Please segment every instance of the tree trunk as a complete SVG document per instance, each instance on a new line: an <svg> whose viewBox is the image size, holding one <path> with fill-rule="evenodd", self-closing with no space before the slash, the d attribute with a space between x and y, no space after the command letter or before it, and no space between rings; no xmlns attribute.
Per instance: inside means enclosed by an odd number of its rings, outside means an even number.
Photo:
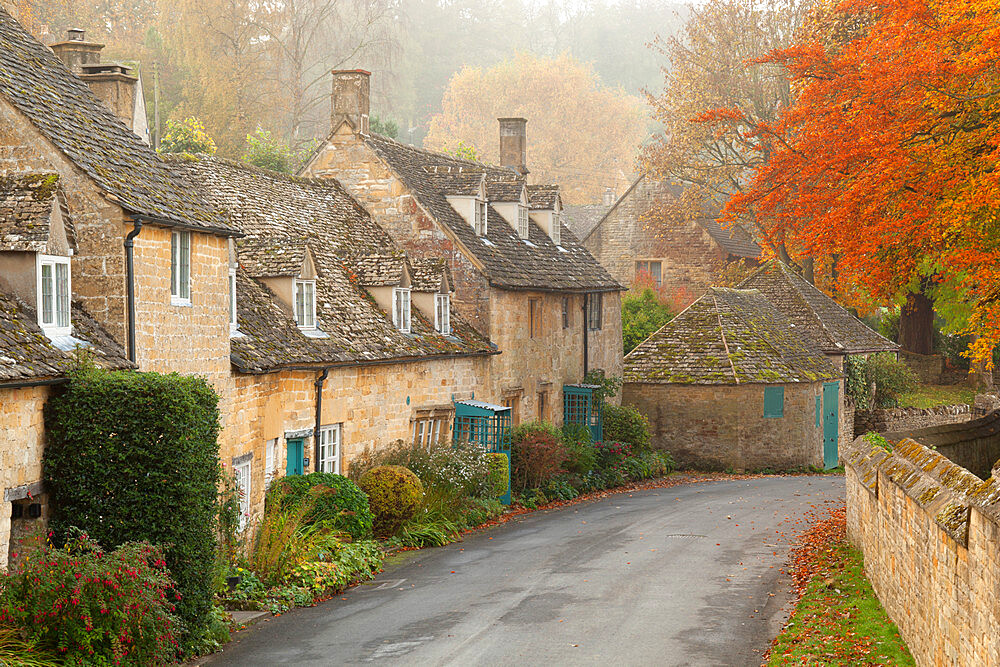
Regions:
<svg viewBox="0 0 1000 667"><path fill-rule="evenodd" d="M811 284L815 284L815 275L814 277L815 265L814 258L810 257L804 257L801 262L803 270L803 278Z"/></svg>
<svg viewBox="0 0 1000 667"><path fill-rule="evenodd" d="M909 293L901 310L899 326L899 343L903 351L925 355L933 354L933 321L934 317L933 302L921 291Z"/></svg>

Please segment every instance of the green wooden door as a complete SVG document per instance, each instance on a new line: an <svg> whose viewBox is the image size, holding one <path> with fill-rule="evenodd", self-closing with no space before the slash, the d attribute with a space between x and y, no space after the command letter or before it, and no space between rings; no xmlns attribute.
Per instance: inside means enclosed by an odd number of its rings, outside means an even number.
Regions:
<svg viewBox="0 0 1000 667"><path fill-rule="evenodd" d="M304 471L304 439L291 439L287 440L287 454L286 475L301 475Z"/></svg>
<svg viewBox="0 0 1000 667"><path fill-rule="evenodd" d="M838 449L839 427L839 382L828 382L823 385L823 424L824 446L824 465L827 470L837 466L839 458Z"/></svg>

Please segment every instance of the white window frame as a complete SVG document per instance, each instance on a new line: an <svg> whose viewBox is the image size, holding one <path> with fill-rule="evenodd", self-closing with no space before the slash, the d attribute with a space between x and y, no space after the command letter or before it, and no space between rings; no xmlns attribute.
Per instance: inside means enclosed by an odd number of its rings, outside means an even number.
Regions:
<svg viewBox="0 0 1000 667"><path fill-rule="evenodd" d="M488 235L488 205L486 201L481 199L474 199L474 228L476 235L484 237Z"/></svg>
<svg viewBox="0 0 1000 667"><path fill-rule="evenodd" d="M450 319L450 295L446 293L437 293L435 296L435 330L442 334L447 335L451 334Z"/></svg>
<svg viewBox="0 0 1000 667"><path fill-rule="evenodd" d="M529 237L530 225L528 207L519 203L517 208L518 224L518 234L523 239L528 239Z"/></svg>
<svg viewBox="0 0 1000 667"><path fill-rule="evenodd" d="M429 450L431 446L441 441L442 435L447 436L447 416L428 416L415 419L412 423L412 435L414 444Z"/></svg>
<svg viewBox="0 0 1000 667"><path fill-rule="evenodd" d="M276 468L276 463L278 459L278 438L274 438L266 441L265 452L265 488L268 488L273 480L278 476Z"/></svg>
<svg viewBox="0 0 1000 667"><path fill-rule="evenodd" d="M72 278L69 256L57 256L38 254L36 258L36 274L37 316L39 325L47 336L51 337L71 335L72 325ZM44 267L50 267L51 292L49 296L50 306L46 310L44 289L46 282L43 278ZM60 267L65 275L64 293L60 294L59 285Z"/></svg>
<svg viewBox="0 0 1000 667"><path fill-rule="evenodd" d="M236 481L240 494L240 516L239 527L241 531L246 527L249 518L250 506L250 495L252 491L252 459L233 466L233 469Z"/></svg>
<svg viewBox="0 0 1000 667"><path fill-rule="evenodd" d="M411 333L411 292L410 288L396 287L393 290L392 306L393 310L393 324L403 333Z"/></svg>
<svg viewBox="0 0 1000 667"><path fill-rule="evenodd" d="M316 280L304 280L296 279L294 282L294 313L296 324L300 329L313 330L317 328L316 319ZM299 308L300 302L300 292L302 295L302 309ZM307 301L307 296L311 296L311 299Z"/></svg>
<svg viewBox="0 0 1000 667"><path fill-rule="evenodd" d="M228 276L229 294L229 317L230 333L235 333L238 328L237 305L236 268L230 268Z"/></svg>
<svg viewBox="0 0 1000 667"><path fill-rule="evenodd" d="M323 472L340 474L341 470L341 458L342 424L320 426L320 466L319 470Z"/></svg>
<svg viewBox="0 0 1000 667"><path fill-rule="evenodd" d="M191 254L192 236L190 231L175 230L171 232L171 304L176 305L191 305Z"/></svg>
<svg viewBox="0 0 1000 667"><path fill-rule="evenodd" d="M551 238L554 244L557 246L561 245L561 229L562 213L553 213L552 222L552 231Z"/></svg>

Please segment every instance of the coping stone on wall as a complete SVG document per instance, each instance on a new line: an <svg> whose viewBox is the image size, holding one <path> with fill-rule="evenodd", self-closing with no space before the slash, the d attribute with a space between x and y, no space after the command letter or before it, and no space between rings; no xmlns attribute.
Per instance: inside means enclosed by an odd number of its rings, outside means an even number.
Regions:
<svg viewBox="0 0 1000 667"><path fill-rule="evenodd" d="M44 493L44 487L42 482L38 481L33 483L5 489L3 497L3 502L10 502L38 496Z"/></svg>

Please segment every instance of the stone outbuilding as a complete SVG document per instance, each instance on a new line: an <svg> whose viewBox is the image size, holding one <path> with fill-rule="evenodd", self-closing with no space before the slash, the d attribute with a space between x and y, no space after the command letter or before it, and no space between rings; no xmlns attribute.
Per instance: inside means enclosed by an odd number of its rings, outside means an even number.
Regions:
<svg viewBox="0 0 1000 667"><path fill-rule="evenodd" d="M592 215L581 215L574 211L575 232L589 252L623 285L631 286L641 274L646 274L671 297L678 301L687 302L701 295L721 277L729 264L741 260L755 267L762 253L749 232L738 225L726 230L709 214L690 219L670 213L672 204L682 195L682 188L644 174L638 177L624 194L595 223ZM671 216L667 221L653 219L661 213Z"/></svg>
<svg viewBox="0 0 1000 667"><path fill-rule="evenodd" d="M649 418L653 446L669 451L679 463L703 468L745 471L763 469L783 470L810 466L837 466L836 452L824 451L824 432L839 426L825 417L824 402L837 399L828 390L839 385L840 373L823 354L797 336L791 322L773 307L760 291L713 288L625 357L622 403L633 406Z"/></svg>

